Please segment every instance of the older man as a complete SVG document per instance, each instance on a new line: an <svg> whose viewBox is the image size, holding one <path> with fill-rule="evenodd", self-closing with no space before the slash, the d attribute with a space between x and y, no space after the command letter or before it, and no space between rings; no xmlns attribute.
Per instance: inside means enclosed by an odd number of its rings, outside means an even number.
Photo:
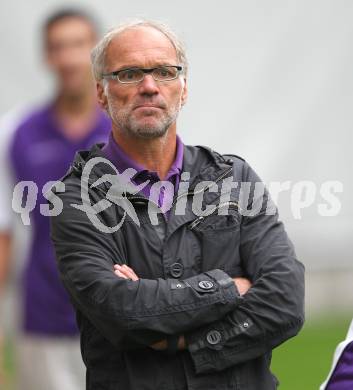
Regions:
<svg viewBox="0 0 353 390"><path fill-rule="evenodd" d="M144 389L148 390L177 389L237 389L260 390L275 389L278 382L269 369L272 349L299 331L303 322L303 265L298 261L275 208L256 174L244 160L236 156L219 154L206 147L185 146L177 134L176 118L187 97L187 63L184 49L177 37L163 24L145 21L137 21L122 25L108 33L93 50L92 58L100 105L108 112L113 124L109 142L78 154L60 189L53 193L53 200L63 202L63 211L52 219L52 233L61 277L76 309L81 335L82 355L87 368L87 389ZM242 189L243 182L248 184L248 197Z"/></svg>

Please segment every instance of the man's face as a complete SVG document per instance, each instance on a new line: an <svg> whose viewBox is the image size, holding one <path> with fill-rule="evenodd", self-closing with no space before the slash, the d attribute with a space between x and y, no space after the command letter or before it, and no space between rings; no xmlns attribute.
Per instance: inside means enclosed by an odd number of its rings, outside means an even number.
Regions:
<svg viewBox="0 0 353 390"><path fill-rule="evenodd" d="M60 91L66 94L74 96L80 95L92 86L92 81L90 61L90 52L95 42L96 37L92 27L87 20L77 17L68 17L55 22L47 31L45 51L47 63L49 67L56 75L58 82Z"/></svg>
<svg viewBox="0 0 353 390"><path fill-rule="evenodd" d="M116 129L127 134L144 138L153 138L163 136L171 126L175 126L175 122L179 112L187 97L186 81L184 77L179 77L174 80L162 82L154 80L151 74L145 74L144 80L136 84L122 84L117 80L107 79L105 88L98 83L98 99L100 103L108 112ZM177 60L175 48L166 36L153 28L145 27L140 27L125 31L112 40L107 49L105 67L105 73L132 67L151 68L161 65L180 65Z"/></svg>

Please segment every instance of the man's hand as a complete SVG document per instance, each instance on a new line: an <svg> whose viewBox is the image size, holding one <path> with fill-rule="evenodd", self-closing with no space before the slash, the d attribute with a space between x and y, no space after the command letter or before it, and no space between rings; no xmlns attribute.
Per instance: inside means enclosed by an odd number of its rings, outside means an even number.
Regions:
<svg viewBox="0 0 353 390"><path fill-rule="evenodd" d="M151 349L152 348L159 351L166 350L168 346L167 344L167 340L165 339L150 345ZM182 350L185 349L185 339L183 335L180 335L178 339L178 350Z"/></svg>
<svg viewBox="0 0 353 390"><path fill-rule="evenodd" d="M247 291L251 288L252 284L251 284L250 280L249 280L245 278L240 277L236 278L233 278L233 280L241 296L247 293Z"/></svg>
<svg viewBox="0 0 353 390"><path fill-rule="evenodd" d="M130 279L134 281L137 281L139 278L133 270L133 269L128 266L125 264L121 266L122 265L115 264L114 267L114 272L117 276L122 277L126 279Z"/></svg>

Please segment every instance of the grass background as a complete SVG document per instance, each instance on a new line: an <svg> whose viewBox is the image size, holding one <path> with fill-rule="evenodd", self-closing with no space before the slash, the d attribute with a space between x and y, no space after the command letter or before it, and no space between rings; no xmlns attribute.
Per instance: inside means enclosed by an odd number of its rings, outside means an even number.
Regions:
<svg viewBox="0 0 353 390"><path fill-rule="evenodd" d="M345 338L352 317L351 315L334 313L330 314L307 320L302 330L298 336L288 341L273 351L272 370L278 378L280 382L279 390L318 390L320 385L325 379L330 369L334 350L339 342ZM5 357L4 361L6 382L0 385L0 390L13 390L13 379L15 375L14 359L11 344L8 342L5 349Z"/></svg>
<svg viewBox="0 0 353 390"><path fill-rule="evenodd" d="M326 378L330 370L334 351L338 343L345 339L349 325L352 319L352 314L348 315L336 313L332 313L332 315L321 316L307 321L298 336L288 341L274 350L271 369L278 378L280 382L279 390L318 390L320 385Z"/></svg>

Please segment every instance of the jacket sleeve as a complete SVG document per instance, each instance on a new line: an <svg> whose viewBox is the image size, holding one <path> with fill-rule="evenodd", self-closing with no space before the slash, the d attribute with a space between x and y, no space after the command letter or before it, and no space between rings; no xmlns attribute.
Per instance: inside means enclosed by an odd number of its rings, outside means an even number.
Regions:
<svg viewBox="0 0 353 390"><path fill-rule="evenodd" d="M293 246L287 235L283 225L278 219L278 210L271 200L266 188L264 196L257 199L254 193L248 205L260 204L260 211L253 216L242 216L242 221L240 229L240 254L245 273L253 284L238 307L219 320L185 334L186 345L191 355L197 373L203 373L222 370L230 366L255 358L268 352L289 338L297 334L302 326L304 319L304 267L297 259ZM243 180L251 183L260 182L258 176L245 162ZM268 204L272 205L272 213L266 212Z"/></svg>
<svg viewBox="0 0 353 390"><path fill-rule="evenodd" d="M232 279L221 270L215 269L184 280L168 279L141 279L134 281L118 277L113 273L113 264L124 261L123 252L124 239L123 234L114 235L101 232L93 226L86 213L71 206L72 203L81 203L79 183L66 184L65 193L60 194L63 204L63 210L59 215L51 218L51 235L55 249L60 277L71 298L74 305L114 346L120 349L130 349L149 345L170 335L184 332L223 317L227 313L236 307L241 299Z"/></svg>

